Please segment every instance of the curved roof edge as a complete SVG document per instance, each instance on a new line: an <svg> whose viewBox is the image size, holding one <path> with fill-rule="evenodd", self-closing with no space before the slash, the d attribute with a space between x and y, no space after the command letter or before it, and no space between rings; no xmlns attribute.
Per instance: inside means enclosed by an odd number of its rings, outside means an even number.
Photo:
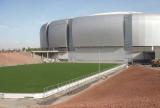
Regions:
<svg viewBox="0 0 160 108"><path fill-rule="evenodd" d="M127 11L114 11L116 12L112 12L100 13L88 15L84 15L80 16L67 18L54 20L49 22L48 21L48 25L52 23L52 22L56 22L64 20L68 20L76 18L88 17L86 16L90 17L88 16L94 16L107 15L125 15L130 14L137 15L141 14L142 15L160 15L159 13L147 13L141 12Z"/></svg>
<svg viewBox="0 0 160 108"><path fill-rule="evenodd" d="M101 13L89 15L89 16L102 15L110 15L123 14L142 14L144 12L137 12L127 11L125 12L113 12Z"/></svg>

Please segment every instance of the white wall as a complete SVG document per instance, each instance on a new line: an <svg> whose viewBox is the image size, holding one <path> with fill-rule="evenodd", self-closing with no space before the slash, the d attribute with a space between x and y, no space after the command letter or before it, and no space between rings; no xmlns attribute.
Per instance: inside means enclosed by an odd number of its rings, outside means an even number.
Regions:
<svg viewBox="0 0 160 108"><path fill-rule="evenodd" d="M72 61L87 61L85 62L89 61L88 62L98 61L100 60L102 62L124 62L124 61L126 58L126 53L123 48L124 47L107 47L105 48L76 48L74 52L69 52L69 60Z"/></svg>

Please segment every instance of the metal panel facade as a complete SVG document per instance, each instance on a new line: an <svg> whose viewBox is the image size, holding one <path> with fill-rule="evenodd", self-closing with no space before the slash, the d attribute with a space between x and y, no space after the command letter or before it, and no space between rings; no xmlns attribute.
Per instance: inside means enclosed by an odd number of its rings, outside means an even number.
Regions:
<svg viewBox="0 0 160 108"><path fill-rule="evenodd" d="M132 18L132 34L133 42L133 46L160 46L160 15L148 14L139 14L137 15L133 15Z"/></svg>
<svg viewBox="0 0 160 108"><path fill-rule="evenodd" d="M84 17L74 18L72 22L72 31L73 43L74 47L85 47L90 46L88 47L97 46L124 46L124 31L123 27L124 19L124 15L99 15L97 16L90 16Z"/></svg>
<svg viewBox="0 0 160 108"><path fill-rule="evenodd" d="M125 60L126 58L125 52L123 48L124 47L105 47L101 48L95 47L91 47L89 48L75 48L75 51L71 52L69 52L69 59L72 61L83 61L94 62L96 61L105 62L107 61L111 63L112 62L121 62Z"/></svg>
<svg viewBox="0 0 160 108"><path fill-rule="evenodd" d="M73 43L72 28L72 19L69 19L68 22L68 31L67 35L68 33L67 38L68 50L71 51L73 51L74 50Z"/></svg>
<svg viewBox="0 0 160 108"><path fill-rule="evenodd" d="M48 24L44 24L44 26L43 24L40 30L40 47L43 48L48 48L48 43L47 34L47 30Z"/></svg>
<svg viewBox="0 0 160 108"><path fill-rule="evenodd" d="M40 32L40 44L41 48L52 48L65 47L69 47L69 50L72 51L77 47L102 47L119 46L123 46L127 48L134 46L160 46L160 14L145 14L142 13L138 14L113 14L99 15L80 17L70 19L55 21L51 22L48 28L48 24L46 24L42 25Z"/></svg>
<svg viewBox="0 0 160 108"><path fill-rule="evenodd" d="M57 21L54 21L50 23L48 31L49 45L50 48L65 47L67 47L67 28L68 20L61 20Z"/></svg>
<svg viewBox="0 0 160 108"><path fill-rule="evenodd" d="M124 20L124 47L126 50L130 50L132 47L132 16L130 13L129 15L125 15Z"/></svg>

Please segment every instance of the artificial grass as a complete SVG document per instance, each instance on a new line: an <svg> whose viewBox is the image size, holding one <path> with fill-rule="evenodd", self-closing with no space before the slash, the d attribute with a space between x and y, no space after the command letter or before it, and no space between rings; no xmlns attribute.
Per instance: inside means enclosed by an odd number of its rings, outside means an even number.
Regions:
<svg viewBox="0 0 160 108"><path fill-rule="evenodd" d="M98 73L99 71L99 67L97 63L48 63L44 64L40 64L22 65L17 66L1 67L0 70L0 92L11 93L34 93L43 92L43 89L48 86L58 84L56 83L61 83L75 78L93 73L93 72ZM110 64L102 63L104 64L100 64L100 70L106 70L114 67L118 65L119 64Z"/></svg>

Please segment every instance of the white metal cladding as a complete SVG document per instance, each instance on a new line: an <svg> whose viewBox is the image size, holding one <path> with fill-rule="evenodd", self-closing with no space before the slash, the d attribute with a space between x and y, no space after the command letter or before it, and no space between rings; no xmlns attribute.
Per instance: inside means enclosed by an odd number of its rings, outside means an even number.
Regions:
<svg viewBox="0 0 160 108"><path fill-rule="evenodd" d="M49 45L50 48L63 47L67 47L67 28L68 20L61 20L57 21L54 21L50 23L48 31Z"/></svg>
<svg viewBox="0 0 160 108"><path fill-rule="evenodd" d="M132 18L132 40L133 46L160 46L160 15L154 14L140 14L136 15L133 15Z"/></svg>
<svg viewBox="0 0 160 108"><path fill-rule="evenodd" d="M99 15L95 16L90 16L74 18L72 24L72 29L73 45L74 47L78 47L97 46L124 46L124 23L124 15Z"/></svg>
<svg viewBox="0 0 160 108"><path fill-rule="evenodd" d="M100 61L101 62L124 62L124 61L127 57L126 58L126 53L124 49L122 48L124 47L104 47L100 48L94 47L95 48L91 47L93 48L75 48L75 51L71 52L69 52L69 60L73 61L77 61L94 62Z"/></svg>
<svg viewBox="0 0 160 108"><path fill-rule="evenodd" d="M126 15L124 17L124 46L125 50L130 50L132 47L132 15L130 14Z"/></svg>
<svg viewBox="0 0 160 108"><path fill-rule="evenodd" d="M40 30L40 44L41 48L48 48L48 44L47 35L47 28L48 24L46 23L47 24L43 24Z"/></svg>

